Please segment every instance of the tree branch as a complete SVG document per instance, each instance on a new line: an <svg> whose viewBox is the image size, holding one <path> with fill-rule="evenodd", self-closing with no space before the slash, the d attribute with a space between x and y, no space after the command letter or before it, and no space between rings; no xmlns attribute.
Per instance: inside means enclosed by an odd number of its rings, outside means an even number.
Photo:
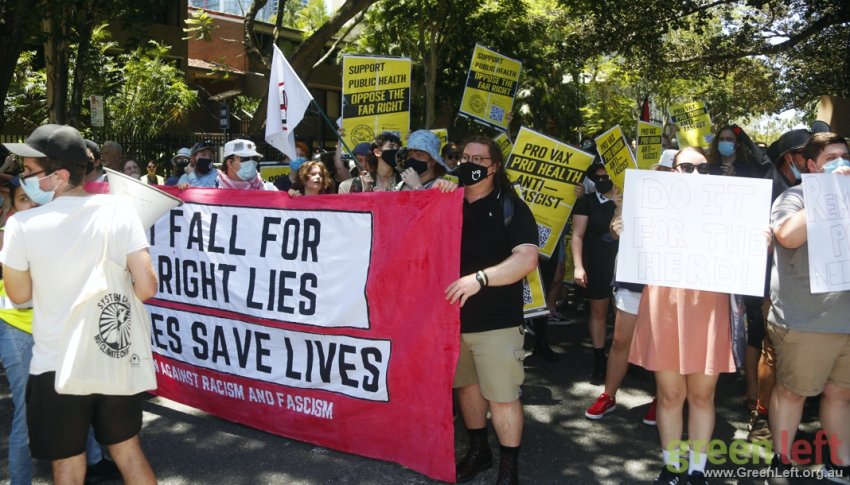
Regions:
<svg viewBox="0 0 850 485"><path fill-rule="evenodd" d="M689 58L665 61L667 65L682 63L713 63L760 55L771 55L783 52L818 34L830 26L837 25L847 22L849 19L830 13L817 20L788 38L787 40L777 44L765 45L755 48L742 50L721 54L696 56Z"/></svg>
<svg viewBox="0 0 850 485"><path fill-rule="evenodd" d="M270 70L270 65L268 61L256 45L254 33L254 26L257 14L266 4L268 0L253 0L245 16L243 35L245 48L249 55L254 57L254 59L262 65L266 71Z"/></svg>
<svg viewBox="0 0 850 485"><path fill-rule="evenodd" d="M318 68L336 49L339 45L351 32L358 23L365 17L364 12L362 12L356 16L351 23L343 33L339 35L331 47L327 51L312 67L314 69Z"/></svg>

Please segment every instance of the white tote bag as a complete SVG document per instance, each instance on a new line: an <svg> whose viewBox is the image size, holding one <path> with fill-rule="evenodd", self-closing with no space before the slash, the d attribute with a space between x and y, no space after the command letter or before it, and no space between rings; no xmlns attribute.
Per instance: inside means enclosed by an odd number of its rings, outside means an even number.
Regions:
<svg viewBox="0 0 850 485"><path fill-rule="evenodd" d="M65 345L56 374L55 387L57 393L79 395L97 394L116 395L131 395L157 388L151 346L150 331L151 325L149 315L143 303L135 296L130 272L107 257L106 247L110 244L107 240L100 263L95 267L71 310L65 329L63 340Z"/></svg>

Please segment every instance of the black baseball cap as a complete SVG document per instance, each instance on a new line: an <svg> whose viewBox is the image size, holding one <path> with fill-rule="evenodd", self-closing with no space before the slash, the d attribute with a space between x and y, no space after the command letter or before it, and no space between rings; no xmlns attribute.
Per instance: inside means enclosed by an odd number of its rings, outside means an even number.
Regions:
<svg viewBox="0 0 850 485"><path fill-rule="evenodd" d="M778 141L778 154L780 159L788 152L801 150L808 142L812 134L809 130L803 129L794 129L783 134Z"/></svg>
<svg viewBox="0 0 850 485"><path fill-rule="evenodd" d="M82 136L78 130L68 125L45 124L35 129L27 138L24 143L2 143L13 154L24 157L42 158L46 157L72 163L84 165L88 164L88 157L86 151L86 145Z"/></svg>
<svg viewBox="0 0 850 485"><path fill-rule="evenodd" d="M191 149L191 155L195 155L198 152L205 149L213 149L213 150L217 149L217 145L216 145L210 141L202 141L195 144Z"/></svg>

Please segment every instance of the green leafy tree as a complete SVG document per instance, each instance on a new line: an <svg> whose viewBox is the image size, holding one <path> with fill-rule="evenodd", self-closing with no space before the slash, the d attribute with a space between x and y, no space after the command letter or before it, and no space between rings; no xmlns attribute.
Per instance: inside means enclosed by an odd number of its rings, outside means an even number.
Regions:
<svg viewBox="0 0 850 485"><path fill-rule="evenodd" d="M197 103L197 92L188 88L185 82L183 73L168 59L169 47L152 41L147 46L138 48L127 54L121 55L123 82L114 94L105 100L106 107L107 125L110 133L120 138L152 137L178 121Z"/></svg>
<svg viewBox="0 0 850 485"><path fill-rule="evenodd" d="M324 0L308 0L308 2L299 9L295 18L295 28L307 32L314 32L329 20L329 15L327 14L326 7ZM298 2L291 2L297 4Z"/></svg>
<svg viewBox="0 0 850 485"><path fill-rule="evenodd" d="M367 15L361 37L346 48L346 52L410 57L414 64L414 90L423 94L414 98L413 110L423 118L415 125L428 128L434 128L439 113L457 113L473 48L477 42L511 57L524 58L516 53L524 36L531 33L524 20L526 5L522 0L482 0L462 2L443 0L405 0L381 3Z"/></svg>
<svg viewBox="0 0 850 485"><path fill-rule="evenodd" d="M211 42L213 38L211 34L218 28L214 18L203 9L192 10L190 17L185 20L186 26L183 30L188 35L182 40L195 40L207 42Z"/></svg>
<svg viewBox="0 0 850 485"><path fill-rule="evenodd" d="M845 0L763 0L755 2L744 0L641 0L633 2L621 2L590 0L561 0L564 6L587 21L587 28L573 33L565 41L569 43L602 46L608 50L613 50L633 62L641 61L643 73L654 73L656 77L693 79L707 74L717 79L720 73L733 72L736 64L743 64L742 69L755 67L755 77L762 77L766 70L770 72L785 107L803 108L813 99L823 94L850 96L850 3ZM748 73L739 71L736 78L743 79ZM745 105L749 102L739 95L738 102Z"/></svg>
<svg viewBox="0 0 850 485"><path fill-rule="evenodd" d="M36 55L35 51L24 51L19 55L17 64L13 72L5 100L5 119L8 125L18 128L23 132L28 133L47 121L46 98L46 75L44 69L37 69L34 64Z"/></svg>
<svg viewBox="0 0 850 485"><path fill-rule="evenodd" d="M0 41L2 41L2 48L0 48L0 130L4 127L7 117L15 112L6 107L9 101L6 94L15 84L14 78L18 75L19 58L24 50L26 42L31 38L32 32L37 30L39 16L32 14L32 0L3 0L0 4Z"/></svg>
<svg viewBox="0 0 850 485"><path fill-rule="evenodd" d="M331 17L302 41L287 59L295 72L306 82L319 62L330 54L325 51L327 46L349 21L357 17L378 0L345 0ZM272 48L271 42L262 52L257 44L254 28L257 14L266 4L268 0L252 0L251 5L246 13L245 18L243 41L249 56L259 65L259 69L266 74L270 71ZM264 96L254 113L248 130L253 133L260 133L264 127L267 96ZM277 43L277 33L282 24L286 0L279 0L277 17L281 21L276 21L275 25L273 43ZM337 43L333 43L332 49L336 48Z"/></svg>

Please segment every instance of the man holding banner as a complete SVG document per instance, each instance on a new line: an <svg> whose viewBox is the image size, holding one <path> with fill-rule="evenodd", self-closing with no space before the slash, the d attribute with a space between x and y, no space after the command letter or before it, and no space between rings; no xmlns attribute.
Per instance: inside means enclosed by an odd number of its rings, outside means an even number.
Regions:
<svg viewBox="0 0 850 485"><path fill-rule="evenodd" d="M475 137L464 145L458 170L460 182L465 186L461 248L461 277L446 288L446 298L451 303L459 302L461 309L461 344L454 384L470 442L469 451L457 466L457 482L465 482L491 466L492 456L487 437L486 415L489 409L500 445L500 469L497 483L518 483L518 455L523 426L523 416L519 396L519 388L524 379L523 358L523 336L520 329L523 319L522 279L535 269L538 260L537 233L535 220L528 206L514 194L503 168L503 155L497 144L486 137Z"/></svg>
<svg viewBox="0 0 850 485"><path fill-rule="evenodd" d="M778 472L789 471L792 465L794 438L801 418L806 397L822 394L820 412L822 426L829 438L830 454L824 459L826 471L843 472L843 477L850 476L850 328L847 324L847 316L850 312L850 291L811 292L809 237L807 227L817 214L827 211L816 206L807 209L804 196L810 200L817 195L805 192L799 184L784 191L774 203L771 216L771 225L776 243L771 279L771 308L768 317L768 334L775 350L776 384L771 398L769 420L776 452L770 466ZM850 153L846 139L834 133L816 133L803 148L807 172L850 175Z"/></svg>

